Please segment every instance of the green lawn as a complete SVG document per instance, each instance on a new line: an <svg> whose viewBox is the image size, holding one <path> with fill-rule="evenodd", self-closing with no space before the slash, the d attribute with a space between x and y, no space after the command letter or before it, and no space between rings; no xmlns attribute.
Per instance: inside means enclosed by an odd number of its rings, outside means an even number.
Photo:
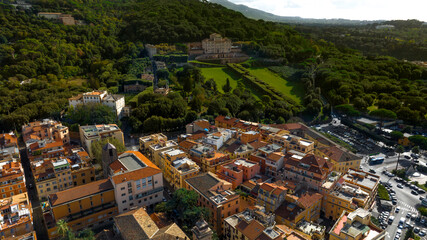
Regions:
<svg viewBox="0 0 427 240"><path fill-rule="evenodd" d="M380 199L385 200L390 200L390 198L388 192L384 186L380 184L378 186L378 192L377 192Z"/></svg>
<svg viewBox="0 0 427 240"><path fill-rule="evenodd" d="M229 78L230 82L230 84L233 89L237 87L237 84L239 80L241 80L240 76L234 73L229 69L225 67L217 67L213 68L201 68L202 73L206 80L213 78L215 81L217 85L218 90L223 93L222 86L226 85L226 79Z"/></svg>
<svg viewBox="0 0 427 240"><path fill-rule="evenodd" d="M250 68L249 70L251 75L252 75L263 81L280 91L287 96L295 101L300 104L304 95L304 87L302 83L292 81L288 81L284 79L279 75L271 71L267 68Z"/></svg>

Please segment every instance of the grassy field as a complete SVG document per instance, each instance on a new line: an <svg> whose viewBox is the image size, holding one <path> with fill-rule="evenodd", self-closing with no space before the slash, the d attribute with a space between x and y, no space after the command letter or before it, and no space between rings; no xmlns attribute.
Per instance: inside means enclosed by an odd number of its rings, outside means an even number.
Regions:
<svg viewBox="0 0 427 240"><path fill-rule="evenodd" d="M301 103L302 99L304 95L304 87L302 83L292 81L288 81L284 79L279 75L271 71L267 68L249 68L250 74L267 83L298 103Z"/></svg>
<svg viewBox="0 0 427 240"><path fill-rule="evenodd" d="M229 69L225 67L220 67L216 68L201 68L202 73L206 80L213 78L215 81L217 85L218 90L223 93L222 86L226 85L226 79L229 78L230 82L230 84L233 89L237 87L238 81L242 80L241 79L238 75L234 73Z"/></svg>
<svg viewBox="0 0 427 240"><path fill-rule="evenodd" d="M243 80L239 75L235 73L230 69L226 67L219 67L217 68L201 68L202 73L206 80L213 78L217 85L217 88L219 92L223 93L222 86L226 85L226 79L229 78L231 87L234 89L236 88L239 82L241 82L245 85L243 82ZM252 94L255 98L259 100L262 95L262 94L253 89L246 86L246 87Z"/></svg>

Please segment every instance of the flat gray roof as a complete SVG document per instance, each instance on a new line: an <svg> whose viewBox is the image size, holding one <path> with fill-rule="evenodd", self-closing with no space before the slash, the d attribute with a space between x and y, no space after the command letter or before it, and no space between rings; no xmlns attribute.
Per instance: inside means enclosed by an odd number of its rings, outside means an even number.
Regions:
<svg viewBox="0 0 427 240"><path fill-rule="evenodd" d="M121 155L120 155L118 160L125 166L128 171L133 171L142 168L146 167L148 165L146 165L136 156L132 153L125 153Z"/></svg>

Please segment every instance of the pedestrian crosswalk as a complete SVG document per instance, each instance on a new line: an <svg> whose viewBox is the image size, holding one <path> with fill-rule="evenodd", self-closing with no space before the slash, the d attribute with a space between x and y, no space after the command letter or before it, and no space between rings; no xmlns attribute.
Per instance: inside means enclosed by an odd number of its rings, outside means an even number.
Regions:
<svg viewBox="0 0 427 240"><path fill-rule="evenodd" d="M404 210L410 212L418 213L418 211L415 207L411 206L407 203L400 200L398 200L399 205L401 206L401 210Z"/></svg>

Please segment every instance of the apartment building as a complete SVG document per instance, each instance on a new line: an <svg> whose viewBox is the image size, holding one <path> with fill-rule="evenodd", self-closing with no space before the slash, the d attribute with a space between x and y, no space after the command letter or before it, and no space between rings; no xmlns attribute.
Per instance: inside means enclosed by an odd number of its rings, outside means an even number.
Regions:
<svg viewBox="0 0 427 240"><path fill-rule="evenodd" d="M43 201L47 201L49 195L58 192L58 183L54 169L50 159L44 159L46 160L35 161L31 163L32 173L33 173L39 198Z"/></svg>
<svg viewBox="0 0 427 240"><path fill-rule="evenodd" d="M190 150L195 147L197 147L200 143L190 140L183 140L178 143L179 149L180 149L188 154L189 154Z"/></svg>
<svg viewBox="0 0 427 240"><path fill-rule="evenodd" d="M114 188L114 193L118 208L119 214L135 207L142 207L151 206L162 201L163 197L163 175L160 169L139 152L135 151L127 151L120 155L117 160L110 164L111 182Z"/></svg>
<svg viewBox="0 0 427 240"><path fill-rule="evenodd" d="M118 210L115 198L113 185L109 179L104 179L81 186L79 186L49 195L48 200L51 208L49 212L44 214L45 219L48 230L49 238L54 238L58 236L56 224L59 220L64 220L73 231L78 231L89 228L99 228L107 224L111 224L113 221L113 217L118 214Z"/></svg>
<svg viewBox="0 0 427 240"><path fill-rule="evenodd" d="M308 153L313 151L314 149L314 142L285 132L280 132L282 133L272 133L268 135L268 141L283 146L283 148L287 151L291 150L298 151L304 153Z"/></svg>
<svg viewBox="0 0 427 240"><path fill-rule="evenodd" d="M284 173L285 179L293 180L294 181L298 181L308 187L317 190L319 190L333 170L333 165L324 158L312 154L308 154L303 156L295 154L289 153L285 155L284 169Z"/></svg>
<svg viewBox="0 0 427 240"><path fill-rule="evenodd" d="M5 239L19 239L33 230L32 213L31 203L28 199L27 193L22 193L6 198L2 199L0 203L0 238Z"/></svg>
<svg viewBox="0 0 427 240"><path fill-rule="evenodd" d="M172 161L171 170L171 181L169 182L174 189L185 188L185 180L189 178L194 177L199 174L200 170L200 167L193 161L187 157L182 157L184 158L179 158Z"/></svg>
<svg viewBox="0 0 427 240"><path fill-rule="evenodd" d="M268 215L265 211L260 205L255 205L253 209L247 209L242 212L230 216L224 220L224 231L223 240L229 240L240 239L244 240L267 239L271 240L276 239L282 239L286 238L287 234L282 230L275 225L274 220L274 214L269 213Z"/></svg>
<svg viewBox="0 0 427 240"><path fill-rule="evenodd" d="M259 189L258 188L257 204L261 206L264 206L266 211L269 212L273 212L277 210L281 205L284 202L286 194L288 193L288 189L282 186L277 185L273 183L261 183Z"/></svg>
<svg viewBox="0 0 427 240"><path fill-rule="evenodd" d="M341 147L340 146L332 145L333 146L321 147L317 148L315 152L315 153L319 155L319 156L326 157L333 163L334 167L334 171L337 171L342 173L346 173L348 169L352 168L354 169L358 169L360 168L360 164L362 159L356 155Z"/></svg>
<svg viewBox="0 0 427 240"><path fill-rule="evenodd" d="M211 212L210 224L212 224L218 235L223 235L222 227L224 219L234 214L238 213L239 207L239 203L240 199L238 195L233 191L231 183L229 183L217 177L215 174L208 172L209 173L204 173L192 178L187 179L185 180L187 189L196 191L199 197L198 200L198 205L206 208Z"/></svg>
<svg viewBox="0 0 427 240"><path fill-rule="evenodd" d="M60 141L64 144L70 144L70 136L68 127L62 125L62 123L54 120L48 119L43 119L45 120L32 122L22 126L22 135L25 142L26 142L32 139L37 140L45 140Z"/></svg>
<svg viewBox="0 0 427 240"><path fill-rule="evenodd" d="M255 162L259 162L261 169L261 173L265 173L266 171L266 166L267 156L275 152L280 152L282 149L283 148L279 145L272 143L274 144L266 144L268 145L263 144L263 146L259 147L257 151L251 154L249 158L250 160Z"/></svg>
<svg viewBox="0 0 427 240"><path fill-rule="evenodd" d="M202 119L200 119L186 125L186 132L187 134L191 134L200 131L204 131L208 132L209 131L211 126L208 120Z"/></svg>
<svg viewBox="0 0 427 240"><path fill-rule="evenodd" d="M144 153L149 153L149 148L151 145L158 144L161 142L167 142L167 136L166 136L162 133L157 133L148 136L140 137L139 139L140 151L142 151ZM149 155L148 157L150 157Z"/></svg>
<svg viewBox="0 0 427 240"><path fill-rule="evenodd" d="M31 163L32 171L34 175L36 183L36 187L38 192L39 197L42 201L46 201L49 195L51 194L71 188L74 186L72 180L71 167L69 162L67 158L53 158L51 159L46 159Z"/></svg>
<svg viewBox="0 0 427 240"><path fill-rule="evenodd" d="M376 198L380 177L363 171L350 169L347 173L342 176L332 191L324 195L323 203L322 207L326 218L334 220L338 219L344 210L348 212L352 212L356 209L360 208L368 210L371 208Z"/></svg>
<svg viewBox="0 0 427 240"><path fill-rule="evenodd" d="M302 192L296 195L286 195L285 200L275 212L276 216L276 222L279 224L284 224L292 228L297 228L297 226L304 222L314 222L318 220L320 216L321 205L322 195L318 193L314 192L306 191L307 192Z"/></svg>
<svg viewBox="0 0 427 240"><path fill-rule="evenodd" d="M248 158L255 150L255 149L252 145L248 143L244 144L239 141L235 141L235 142L226 147L223 152L227 153L230 157L231 159L242 158Z"/></svg>
<svg viewBox="0 0 427 240"><path fill-rule="evenodd" d="M217 132L209 134L204 138L204 142L209 145L213 146L215 150L219 150L226 142L236 135L236 131L235 131L228 129L224 129L226 130L221 130Z"/></svg>
<svg viewBox="0 0 427 240"><path fill-rule="evenodd" d="M213 232L209 225L205 220L201 219L198 221L197 221L195 225L192 229L193 236L192 237L193 240L212 240L213 238Z"/></svg>
<svg viewBox="0 0 427 240"><path fill-rule="evenodd" d="M383 230L375 225L371 220L371 214L369 211L359 208L352 212L344 211L331 229L329 233L329 240L339 240L343 239L354 240L370 239L375 240L382 240L386 239L386 231Z"/></svg>
<svg viewBox="0 0 427 240"><path fill-rule="evenodd" d="M24 172L21 163L17 161L10 161L8 162L4 162L0 164L0 189L1 199L8 198L23 193L28 192L25 185L25 181Z"/></svg>
<svg viewBox="0 0 427 240"><path fill-rule="evenodd" d="M69 101L69 106L75 108L79 105L92 104L101 104L109 107L115 112L120 120L123 116L123 109L125 106L125 100L124 95L111 94L106 91L94 90L94 91L81 94L72 97L68 99Z"/></svg>
<svg viewBox="0 0 427 240"><path fill-rule="evenodd" d="M221 165L229 163L232 161L228 155L228 154L221 153L215 150L212 146L204 145L199 145L199 146L192 148L189 153L191 159L197 163L201 168L202 172L208 172L216 173Z"/></svg>
<svg viewBox="0 0 427 240"><path fill-rule="evenodd" d="M244 132L251 131L256 131L259 127L259 123L250 122L248 121L244 121L239 119L226 116L222 116L220 115L215 118L215 126L218 128L234 129L237 130Z"/></svg>
<svg viewBox="0 0 427 240"><path fill-rule="evenodd" d="M2 162L6 162L14 160L18 160L20 159L20 155L18 147L18 140L14 133L12 132L10 133L6 133L0 134L0 163Z"/></svg>
<svg viewBox="0 0 427 240"><path fill-rule="evenodd" d="M162 166L162 164L161 153L168 150L172 149L176 149L178 146L178 145L175 141L171 140L167 140L169 141L160 141L159 143L155 144L149 146L149 150L148 152L149 158L152 162L158 166Z"/></svg>
<svg viewBox="0 0 427 240"><path fill-rule="evenodd" d="M120 239L127 240L141 240L139 239L164 240L168 239L171 240L190 240L186 235L179 227L176 223L172 223L165 226L157 224L146 211L142 208L138 208L133 210L132 210L114 217L114 224L113 228L115 233L119 236Z"/></svg>
<svg viewBox="0 0 427 240"><path fill-rule="evenodd" d="M32 161L36 161L41 160L47 158L53 158L57 157L66 156L68 153L67 149L62 141L55 141L46 139L42 140L29 139L26 143L27 148L28 152L28 158Z"/></svg>
<svg viewBox="0 0 427 240"><path fill-rule="evenodd" d="M73 184L74 186L78 186L86 184L95 181L96 176L95 171L95 169L91 162L91 159L88 153L82 148L76 148L71 150L72 154L72 155L67 158L68 161L71 167L71 172Z"/></svg>
<svg viewBox="0 0 427 240"><path fill-rule="evenodd" d="M97 125L79 126L80 140L82 145L92 158L94 157L91 148L92 143L96 141L99 141L106 138L110 138L110 137L118 140L124 144L124 140L123 133L120 129L116 124L104 124L100 125Z"/></svg>
<svg viewBox="0 0 427 240"><path fill-rule="evenodd" d="M165 179L169 182L171 182L172 176L172 169L171 171L172 162L178 159L182 159L187 157L187 154L183 151L179 149L175 148L173 148L164 151L160 153L160 161L158 166L162 169Z"/></svg>
<svg viewBox="0 0 427 240"><path fill-rule="evenodd" d="M266 156L265 161L265 175L275 178L279 177L280 172L278 171L282 170L282 169L284 165L285 154L282 152L273 152Z"/></svg>
<svg viewBox="0 0 427 240"><path fill-rule="evenodd" d="M74 186L72 180L71 168L67 158L55 158L57 159L52 159L51 163L55 174L58 181L58 190L61 191L68 189Z"/></svg>
<svg viewBox="0 0 427 240"><path fill-rule="evenodd" d="M203 52L204 54L225 53L230 53L232 44L231 40L227 38L223 38L220 34L214 33L210 34L209 38L202 40L202 46Z"/></svg>
<svg viewBox="0 0 427 240"><path fill-rule="evenodd" d="M228 182L232 183L232 189L236 188L245 181L249 180L253 178L260 173L260 168L259 163L248 160L244 158L234 160L234 161L228 164L221 165L217 173L218 177Z"/></svg>

